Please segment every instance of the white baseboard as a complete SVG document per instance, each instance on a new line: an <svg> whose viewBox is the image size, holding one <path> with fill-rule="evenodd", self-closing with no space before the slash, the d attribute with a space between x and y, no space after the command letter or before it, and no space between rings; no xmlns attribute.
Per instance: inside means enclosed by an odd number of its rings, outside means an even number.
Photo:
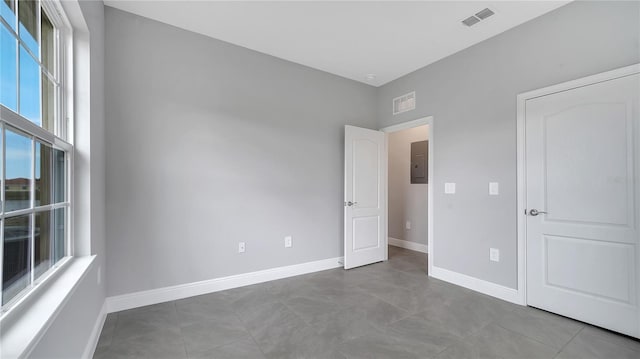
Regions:
<svg viewBox="0 0 640 359"><path fill-rule="evenodd" d="M90 335L89 339L82 356L83 359L89 359L93 358L100 336L103 327L106 319L107 313L107 305L105 300L99 313L98 317Z"/></svg>
<svg viewBox="0 0 640 359"><path fill-rule="evenodd" d="M504 300L513 303L521 305L527 305L522 300L519 294L518 290L493 283L463 274L444 269L433 265L431 273L428 274L435 278L455 284L478 292Z"/></svg>
<svg viewBox="0 0 640 359"><path fill-rule="evenodd" d="M407 249L424 253L428 253L428 249L427 245L422 244L414 242L403 240L391 237L388 237L388 244L391 245Z"/></svg>
<svg viewBox="0 0 640 359"><path fill-rule="evenodd" d="M259 271L195 282L149 290L109 297L106 300L107 313L109 313L175 300L235 288L285 278L340 267L342 267L342 257L328 259L275 268Z"/></svg>

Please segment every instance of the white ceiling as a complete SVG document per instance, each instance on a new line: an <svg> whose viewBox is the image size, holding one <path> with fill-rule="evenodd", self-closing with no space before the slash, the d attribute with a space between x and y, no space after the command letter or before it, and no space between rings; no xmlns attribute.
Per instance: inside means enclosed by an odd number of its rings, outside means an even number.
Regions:
<svg viewBox="0 0 640 359"><path fill-rule="evenodd" d="M568 3L570 1L423 1L419 2L391 1L314 1L287 1L283 2L261 1L248 2L238 1L159 1L105 0L106 5L297 63L375 86L379 86ZM497 14L471 27L463 26L460 21L487 7ZM367 74L375 74L375 79L368 79Z"/></svg>

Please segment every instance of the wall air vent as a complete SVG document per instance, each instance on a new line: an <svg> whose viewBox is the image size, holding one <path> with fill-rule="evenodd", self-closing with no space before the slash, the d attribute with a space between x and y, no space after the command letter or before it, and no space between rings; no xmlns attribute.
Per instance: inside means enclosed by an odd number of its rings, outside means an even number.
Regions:
<svg viewBox="0 0 640 359"><path fill-rule="evenodd" d="M470 27L491 16L495 14L491 9L487 8L486 8L471 16L463 20L462 19L462 23L468 27Z"/></svg>
<svg viewBox="0 0 640 359"><path fill-rule="evenodd" d="M406 94L402 96L397 97L393 99L393 115L408 111L415 109L416 103L415 91Z"/></svg>

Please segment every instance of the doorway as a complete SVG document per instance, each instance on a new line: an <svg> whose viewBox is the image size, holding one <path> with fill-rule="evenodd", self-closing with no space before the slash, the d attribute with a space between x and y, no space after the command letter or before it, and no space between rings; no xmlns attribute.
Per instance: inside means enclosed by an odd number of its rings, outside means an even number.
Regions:
<svg viewBox="0 0 640 359"><path fill-rule="evenodd" d="M431 179L433 174L432 145L432 117L428 117L380 129L387 134L388 174L387 188L388 198L388 209L387 213L388 229L389 260L391 265L396 266L400 269L418 274L427 274L429 261L427 260L430 244L432 223L431 202Z"/></svg>
<svg viewBox="0 0 640 359"><path fill-rule="evenodd" d="M427 117L387 127L378 131L351 126L345 126L344 231L344 268L348 269L388 260L388 207L387 203L388 179L388 136L392 133L424 125L428 125L428 138L425 170L427 183L433 183L433 117ZM428 273L431 273L433 253L429 248L433 248L433 193L432 186L427 186L427 216L416 221L426 223L427 230L426 249L429 257L427 261Z"/></svg>
<svg viewBox="0 0 640 359"><path fill-rule="evenodd" d="M388 228L389 260L400 259L397 265L409 265L411 261L416 265L422 265L421 272L426 273L427 234L428 170L427 162L428 154L428 124L389 133L387 137L388 151ZM424 253L424 262L418 261L413 262L414 256L419 253Z"/></svg>

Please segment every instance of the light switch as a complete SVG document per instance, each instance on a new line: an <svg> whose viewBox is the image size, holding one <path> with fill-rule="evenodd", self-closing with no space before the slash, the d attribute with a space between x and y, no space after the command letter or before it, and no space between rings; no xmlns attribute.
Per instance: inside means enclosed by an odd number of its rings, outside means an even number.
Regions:
<svg viewBox="0 0 640 359"><path fill-rule="evenodd" d="M495 182L490 182L489 185L489 195L499 195L499 183Z"/></svg>
<svg viewBox="0 0 640 359"><path fill-rule="evenodd" d="M492 261L499 262L500 260L500 254L499 249L494 248L490 248L490 260Z"/></svg>
<svg viewBox="0 0 640 359"><path fill-rule="evenodd" d="M456 183L445 183L445 194L455 194L456 190Z"/></svg>

